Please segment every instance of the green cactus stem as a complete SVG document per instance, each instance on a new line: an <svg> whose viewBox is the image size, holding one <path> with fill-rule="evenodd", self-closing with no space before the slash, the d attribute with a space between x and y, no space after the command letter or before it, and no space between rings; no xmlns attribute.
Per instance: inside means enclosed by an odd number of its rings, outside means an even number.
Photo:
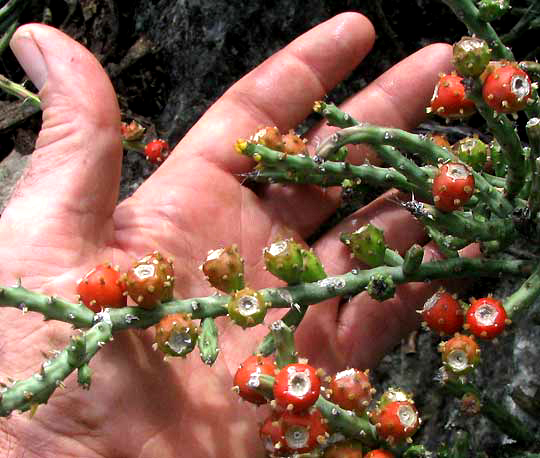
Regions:
<svg viewBox="0 0 540 458"><path fill-rule="evenodd" d="M371 298L381 302L391 298L394 296L396 288L392 278L390 274L377 273L371 277L366 289Z"/></svg>
<svg viewBox="0 0 540 458"><path fill-rule="evenodd" d="M460 161L454 154L444 148L437 146L432 140L399 129L382 127L370 125L361 125L344 129L329 137L319 145L316 154L326 156L334 149L339 148L345 144L353 144L364 143L372 145L390 145L417 155L426 163L436 165L441 162ZM486 203L498 216L504 217L512 213L513 207L509 201L479 173L473 170L472 173L475 179L475 186L479 200ZM422 172L422 177L430 177L423 168L419 168Z"/></svg>
<svg viewBox="0 0 540 458"><path fill-rule="evenodd" d="M216 360L219 354L218 331L214 318L210 317L207 317L201 320L200 329L200 334L197 340L197 343L201 359L206 365L212 366Z"/></svg>
<svg viewBox="0 0 540 458"><path fill-rule="evenodd" d="M540 76L540 63L535 61L522 61L518 63L520 67L521 68L529 74L536 74L536 76Z"/></svg>
<svg viewBox="0 0 540 458"><path fill-rule="evenodd" d="M415 162L402 155L394 146L402 146L391 141L391 136L400 129L394 129L390 130L376 126L359 123L351 127L344 128L329 137L317 148L316 157L323 160L327 160L337 150L350 143L367 143L371 145L382 160L387 164L397 170L409 179L410 182L414 184L425 193L429 193L427 184L430 177L423 168L418 166Z"/></svg>
<svg viewBox="0 0 540 458"><path fill-rule="evenodd" d="M360 124L358 121L347 113L338 108L335 104L329 103L322 101L316 101L313 107L313 111L320 114L324 116L330 126L338 127L343 128L355 126Z"/></svg>
<svg viewBox="0 0 540 458"><path fill-rule="evenodd" d="M434 206L427 204L423 204L417 201L412 201L403 204L409 211L427 227L433 227L443 233L458 237L468 242L479 241L487 241L492 240L507 241L512 240L515 235L515 228L511 221L501 218L494 217L487 219L482 216L466 211L455 211L447 213L437 210Z"/></svg>
<svg viewBox="0 0 540 458"><path fill-rule="evenodd" d="M316 402L315 405L328 422L332 431L342 433L348 437L359 439L360 441L369 445L375 443L377 435L375 427L366 416L357 416L351 411L346 410L320 396Z"/></svg>
<svg viewBox="0 0 540 458"><path fill-rule="evenodd" d="M402 268L404 275L409 275L413 273L418 269L422 262L424 253L424 249L421 245L417 244L413 244L407 251L405 254L404 261L402 265Z"/></svg>
<svg viewBox="0 0 540 458"><path fill-rule="evenodd" d="M365 164L360 166L354 166L348 163L330 161L320 164L308 156L298 155L286 155L263 146L245 141L238 141L236 147L241 153L251 157L265 166L276 167L280 166L298 175L299 180L296 182L303 183L300 178L305 174L313 174L318 172L322 175L339 176L338 183L346 179L359 180L373 186L388 188L395 187L407 192L413 192L417 195L429 198L423 189L411 183L407 179L403 174L391 168L377 167Z"/></svg>
<svg viewBox="0 0 540 458"><path fill-rule="evenodd" d="M302 305L295 303L290 305L290 307L286 314L282 318L282 320L290 329L295 330L300 324L308 309L308 305ZM273 334L271 330L263 339L253 354L260 354L264 356L268 356L274 352L276 348Z"/></svg>
<svg viewBox="0 0 540 458"><path fill-rule="evenodd" d="M9 45L10 40L19 24L16 20L8 27L3 35L0 36L0 56L2 55L5 50Z"/></svg>
<svg viewBox="0 0 540 458"><path fill-rule="evenodd" d="M475 104L478 112L484 119L490 131L494 136L501 148L508 166L506 176L506 184L505 189L507 198L512 199L518 194L523 185L526 173L525 160L525 156L522 144L518 134L509 118L504 114L496 114L484 101L482 94L482 82L478 79L471 79L472 83L468 88L467 95Z"/></svg>
<svg viewBox="0 0 540 458"><path fill-rule="evenodd" d="M15 410L26 411L34 408L39 404L46 404L50 396L59 386L63 386L63 381L75 370L81 367L91 359L106 343L112 339L112 325L104 320L100 320L90 329L80 336L74 337L65 349L54 358L43 363L40 372L24 380L17 381L7 388L0 390L0 416L7 416Z"/></svg>
<svg viewBox="0 0 540 458"><path fill-rule="evenodd" d="M42 314L46 320L56 320L66 322L71 324L76 328L88 328L93 324L94 314L91 310L80 304L75 304L54 296L50 296L28 290L19 284L17 286L0 288L0 306L7 306L19 308L23 313L30 312L37 312Z"/></svg>
<svg viewBox="0 0 540 458"><path fill-rule="evenodd" d="M509 437L519 442L526 443L538 443L540 438L536 437L521 420L506 410L501 402L496 402L488 397L485 390L481 390L472 383L463 383L457 380L449 379L441 386L443 391L457 398L462 398L466 393L471 393L477 397L481 402L480 413L492 422L505 434Z"/></svg>
<svg viewBox="0 0 540 458"><path fill-rule="evenodd" d="M433 227L427 227L427 230L430 237L436 244L445 257L450 258L459 257L458 249L460 248L455 249L453 242L456 241L462 241L466 247L469 242L447 234L444 234L438 230Z"/></svg>
<svg viewBox="0 0 540 458"><path fill-rule="evenodd" d="M319 171L312 173L306 173L298 171L279 169L263 166L242 175L247 179L254 182L266 183L299 184L310 184L324 187L341 186L344 180L349 179L339 175L333 175L323 174ZM356 180L360 182L362 180Z"/></svg>
<svg viewBox="0 0 540 458"><path fill-rule="evenodd" d="M506 275L526 276L531 274L536 267L536 263L530 260L480 259L456 258L422 263L415 272L404 274L401 266L384 266L366 270L354 269L345 274L326 278L314 282L279 288L266 288L258 291L269 308L289 308L287 326L293 326L305 312L305 307L339 296L358 294L366 288L372 276L379 273L391 275L393 282L398 284L414 281L425 281L450 277L474 277ZM231 295L215 295L185 299L176 299L163 303L151 310L138 307L127 307L105 310L96 314L78 304L72 304L62 298L54 298L55 302L66 307L63 313L49 313L46 306L50 297L30 291L18 286L1 288L0 301L3 305L42 313L46 318L70 323L82 328L89 327L94 323L102 321L110 323L114 332L132 328L145 329L156 324L163 318L172 314L188 314L194 319L214 318L227 315ZM71 310L75 311L73 316L69 315Z"/></svg>
<svg viewBox="0 0 540 458"><path fill-rule="evenodd" d="M0 89L25 101L26 102L39 109L41 109L41 100L39 96L25 88L22 85L15 83L4 76L0 74Z"/></svg>
<svg viewBox="0 0 540 458"><path fill-rule="evenodd" d="M298 355L296 350L293 331L281 320L277 320L270 325L270 329L273 336L273 340L275 345L276 351L275 359L277 367L281 368L289 364L298 362Z"/></svg>
<svg viewBox="0 0 540 458"><path fill-rule="evenodd" d="M493 139L490 143L489 147L490 149L491 162L495 176L501 178L506 177L508 166L507 162L501 147L497 140ZM502 184L495 184L489 179L490 183L497 187L504 188L504 181L502 181ZM487 174L483 174L487 177L485 178L488 179Z"/></svg>
<svg viewBox="0 0 540 458"><path fill-rule="evenodd" d="M503 305L509 318L511 318L521 311L529 307L537 299L540 294L540 264L533 272L522 284L518 289L504 300Z"/></svg>
<svg viewBox="0 0 540 458"><path fill-rule="evenodd" d="M141 153L145 153L145 143L138 141L131 141L123 139L122 140L122 145L125 150L129 151L133 151Z"/></svg>
<svg viewBox="0 0 540 458"><path fill-rule="evenodd" d="M425 446L421 445L411 445L403 452L402 457L405 458L428 458L434 455L426 449Z"/></svg>
<svg viewBox="0 0 540 458"><path fill-rule="evenodd" d="M528 203L532 218L535 218L540 208L540 118L531 118L526 125L526 131L528 136L530 147L529 163L531 174L531 184Z"/></svg>
<svg viewBox="0 0 540 458"><path fill-rule="evenodd" d="M17 27L19 18L29 0L8 0L6 4L0 8L0 35L3 35L1 41L5 43L6 48L11 36ZM0 55L2 53L0 48Z"/></svg>
<svg viewBox="0 0 540 458"><path fill-rule="evenodd" d="M84 389L89 390L91 385L92 370L91 369L88 364L84 364L78 368L77 375L77 381L80 386Z"/></svg>
<svg viewBox="0 0 540 458"><path fill-rule="evenodd" d="M442 0L466 26L470 34L486 40L492 50L493 59L499 59L514 60L512 52L504 45L495 31L490 24L481 19L479 11L474 4L472 0Z"/></svg>

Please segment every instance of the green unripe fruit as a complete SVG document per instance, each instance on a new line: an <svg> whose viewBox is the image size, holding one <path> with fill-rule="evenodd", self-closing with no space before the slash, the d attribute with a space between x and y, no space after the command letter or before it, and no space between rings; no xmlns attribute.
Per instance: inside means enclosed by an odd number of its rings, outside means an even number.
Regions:
<svg viewBox="0 0 540 458"><path fill-rule="evenodd" d="M355 258L366 264L370 267L377 267L384 264L386 245L384 238L383 231L379 229L371 224L366 224L356 231L351 233L342 233L340 239L344 244L348 246Z"/></svg>
<svg viewBox="0 0 540 458"><path fill-rule="evenodd" d="M487 22L495 20L501 17L510 10L511 6L510 4L510 0L481 0L478 2L479 18L482 20Z"/></svg>
<svg viewBox="0 0 540 458"><path fill-rule="evenodd" d="M330 154L326 157L326 160L338 162L344 162L348 154L348 148L346 145L339 148L335 151Z"/></svg>
<svg viewBox="0 0 540 458"><path fill-rule="evenodd" d="M302 249L303 265L300 280L301 283L309 283L324 279L327 275L320 260L319 259L312 249L308 250Z"/></svg>
<svg viewBox="0 0 540 458"><path fill-rule="evenodd" d="M453 55L452 62L458 73L464 77L475 77L480 75L486 68L490 61L491 55L491 51L486 41L475 37L464 37L453 46Z"/></svg>
<svg viewBox="0 0 540 458"><path fill-rule="evenodd" d="M232 296L227 306L229 317L237 324L243 328L251 327L263 322L267 311L267 306L263 297L259 292L249 288L245 288L235 292Z"/></svg>
<svg viewBox="0 0 540 458"><path fill-rule="evenodd" d="M206 261L202 264L201 268L210 284L214 287L226 293L230 293L244 288L244 260L239 254L236 244L226 248L209 251Z"/></svg>
<svg viewBox="0 0 540 458"><path fill-rule="evenodd" d="M267 270L277 277L289 284L296 284L300 282L303 268L303 262L302 247L292 239L288 239L275 242L263 250L263 256Z"/></svg>
<svg viewBox="0 0 540 458"><path fill-rule="evenodd" d="M453 145L454 154L458 156L460 160L471 166L475 171L479 172L483 170L487 162L490 155L489 146L476 137L468 137L462 139Z"/></svg>
<svg viewBox="0 0 540 458"><path fill-rule="evenodd" d="M383 301L389 299L393 297L395 293L395 284L391 276L386 274L376 274L371 277L366 289L369 295L374 299L378 301Z"/></svg>

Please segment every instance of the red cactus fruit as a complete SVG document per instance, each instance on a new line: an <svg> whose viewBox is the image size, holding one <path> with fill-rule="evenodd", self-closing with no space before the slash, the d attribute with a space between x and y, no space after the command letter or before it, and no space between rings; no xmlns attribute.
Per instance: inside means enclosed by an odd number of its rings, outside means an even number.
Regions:
<svg viewBox="0 0 540 458"><path fill-rule="evenodd" d="M107 307L116 308L127 306L126 286L118 269L114 267L109 263L103 263L90 270L83 278L78 281L76 291L79 296L81 301L89 308L96 313Z"/></svg>
<svg viewBox="0 0 540 458"><path fill-rule="evenodd" d="M352 368L337 373L331 378L329 385L330 395L330 399L344 409L351 410L360 415L366 410L372 399L373 389L366 373L354 368Z"/></svg>
<svg viewBox="0 0 540 458"><path fill-rule="evenodd" d="M127 291L130 297L140 306L147 309L153 309L163 301L168 301L173 298L174 278L174 270L172 261L164 258L157 250L151 254L147 255L135 262L133 266L129 269L126 275L126 281Z"/></svg>
<svg viewBox="0 0 540 458"><path fill-rule="evenodd" d="M282 407L298 412L309 408L316 402L320 393L320 389L321 383L315 368L307 364L297 363L292 363L283 367L276 376L273 391L275 401Z"/></svg>
<svg viewBox="0 0 540 458"><path fill-rule="evenodd" d="M469 331L477 337L484 339L492 339L501 334L504 330L508 321L506 312L501 302L491 297L485 297L473 301L466 314L466 326Z"/></svg>
<svg viewBox="0 0 540 458"><path fill-rule="evenodd" d="M440 116L448 119L463 118L472 115L475 111L475 107L474 102L466 98L465 89L460 76L453 74L442 74L435 88L431 101L430 106L427 111L435 113Z"/></svg>
<svg viewBox="0 0 540 458"><path fill-rule="evenodd" d="M531 96L532 88L531 81L527 73L520 68L516 63L508 63L501 66L495 66L487 71L489 72L483 84L482 92L484 101L494 110L501 113L514 113L525 108Z"/></svg>
<svg viewBox="0 0 540 458"><path fill-rule="evenodd" d="M442 357L443 363L448 372L461 376L472 370L479 363L480 357L479 359L480 350L474 338L461 334L457 334L447 341L440 344L439 349L442 353Z"/></svg>
<svg viewBox="0 0 540 458"><path fill-rule="evenodd" d="M164 140L160 139L156 139L151 141L145 146L144 153L148 161L155 164L159 164L165 160L168 156L170 152L170 148L168 143Z"/></svg>
<svg viewBox="0 0 540 458"><path fill-rule="evenodd" d="M436 208L444 212L450 212L460 208L468 201L473 194L475 183L474 177L468 167L460 163L449 162L440 166L438 172L433 181L432 191Z"/></svg>
<svg viewBox="0 0 540 458"><path fill-rule="evenodd" d="M196 344L198 336L198 329L192 321L189 315L183 314L172 314L162 318L160 322L156 325L156 331L155 340L158 348L165 354L171 356L179 356L184 357L192 351Z"/></svg>
<svg viewBox="0 0 540 458"><path fill-rule="evenodd" d="M383 449L376 449L367 453L364 458L395 458L395 455L391 452L387 450Z"/></svg>
<svg viewBox="0 0 540 458"><path fill-rule="evenodd" d="M254 404L260 405L267 402L266 398L251 387L249 383L256 382L257 377L262 374L273 376L276 367L272 358L258 355L252 355L245 360L236 371L233 382L236 389L240 397Z"/></svg>
<svg viewBox="0 0 540 458"><path fill-rule="evenodd" d="M377 410L373 415L371 420L375 423L378 436L392 445L402 442L408 439L416 432L420 425L420 419L413 401L395 401L387 404Z"/></svg>
<svg viewBox="0 0 540 458"><path fill-rule="evenodd" d="M286 411L281 414L280 420L282 428L285 447L292 453L306 453L312 450L319 444L325 444L328 436L325 420L317 408L309 411L297 412L292 412Z"/></svg>
<svg viewBox="0 0 540 458"><path fill-rule="evenodd" d="M422 317L427 326L433 331L441 334L452 335L457 332L462 328L464 320L464 313L458 301L450 293L440 290L433 295L424 305L422 312Z"/></svg>
<svg viewBox="0 0 540 458"><path fill-rule="evenodd" d="M336 443L325 450L323 458L363 458L363 448L361 442L349 440Z"/></svg>
<svg viewBox="0 0 540 458"><path fill-rule="evenodd" d="M259 436L263 444L266 451L272 456L283 456L289 453L288 449L285 445L285 440L279 414L272 412L270 416L266 418L259 431Z"/></svg>

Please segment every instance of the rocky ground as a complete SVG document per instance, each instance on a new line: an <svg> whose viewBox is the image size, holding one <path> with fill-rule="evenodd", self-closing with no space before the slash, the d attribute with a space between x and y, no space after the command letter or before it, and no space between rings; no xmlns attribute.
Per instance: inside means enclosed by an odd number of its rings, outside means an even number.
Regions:
<svg viewBox="0 0 540 458"><path fill-rule="evenodd" d="M354 10L366 14L374 23L378 36L372 53L348 79L327 96L336 103L359 90L400 59L428 44L440 41L452 43L466 33L466 29L442 2L435 0L379 0L365 2L348 0L257 0L253 1L191 0L136 0L128 3L111 0L66 0L45 2L31 1L21 17L21 22L39 21L58 26L91 49L108 71L118 94L122 112L126 119L137 119L148 128L149 136L158 135L174 145L224 90L245 73L301 33L340 12ZM440 392L434 379L440 364L436 348L437 338L421 330L383 360L373 375L379 387L398 385L420 394L419 407L426 421L416 440L435 451L442 442L452 442L458 431L467 431L472 437L470 456L524 456L520 451L540 452L539 444L527 446L515 444L481 417L466 418L460 413L458 403ZM538 348L539 337L537 312L533 310L521 320L528 326L519 326L498 344L485 346L484 361L477 380L495 400L517 414L534 432L539 430L540 400L525 397L526 403L518 407L515 400L523 399L522 394L535 397L538 386L537 375L540 371ZM0 209L4 207L12 186L19 176L32 150L40 123L40 113L0 93ZM129 196L154 169L140 154L130 152L125 155L121 199ZM533 30L514 37L511 46L519 59L535 57L537 43ZM19 83L25 77L8 50L0 59L0 72ZM475 284L476 291L492 291L502 296L516 286L509 278ZM514 3L514 12L496 24L503 33L508 32L530 2L524 0ZM424 128L437 128L433 123Z"/></svg>

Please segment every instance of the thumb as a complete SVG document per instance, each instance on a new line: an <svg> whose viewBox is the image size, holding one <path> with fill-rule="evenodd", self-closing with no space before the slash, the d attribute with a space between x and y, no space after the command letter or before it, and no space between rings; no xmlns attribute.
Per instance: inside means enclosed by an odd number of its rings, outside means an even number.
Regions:
<svg viewBox="0 0 540 458"><path fill-rule="evenodd" d="M16 219L18 228L24 227L24 218L31 218L33 227L37 221L46 223L48 233L55 232L95 237L102 235L95 233L111 215L116 203L121 169L122 152L120 134L120 114L114 90L103 68L89 51L59 30L40 24L29 24L21 27L16 31L10 43L12 50L29 77L40 91L43 113L43 122L29 166L18 185L11 200L2 217L3 223Z"/></svg>

